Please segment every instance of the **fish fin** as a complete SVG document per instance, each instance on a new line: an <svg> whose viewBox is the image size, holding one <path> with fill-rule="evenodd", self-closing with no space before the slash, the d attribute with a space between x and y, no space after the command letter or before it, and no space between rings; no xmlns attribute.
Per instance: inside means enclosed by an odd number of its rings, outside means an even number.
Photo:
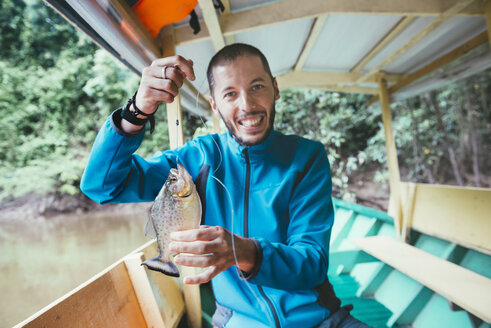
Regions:
<svg viewBox="0 0 491 328"><path fill-rule="evenodd" d="M158 259L158 257L148 260L144 261L141 265L145 265L147 268L151 270L160 272L169 276L178 277L180 276L179 271L175 264L170 261L166 262L163 262Z"/></svg>
<svg viewBox="0 0 491 328"><path fill-rule="evenodd" d="M145 227L145 236L147 236L151 238L156 238L157 236L157 234L154 227L152 217L150 214L149 217Z"/></svg>

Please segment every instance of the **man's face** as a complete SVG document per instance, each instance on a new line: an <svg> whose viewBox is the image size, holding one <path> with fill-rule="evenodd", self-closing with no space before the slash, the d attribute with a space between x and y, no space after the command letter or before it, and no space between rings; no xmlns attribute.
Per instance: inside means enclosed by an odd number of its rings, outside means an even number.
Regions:
<svg viewBox="0 0 491 328"><path fill-rule="evenodd" d="M269 74L265 71L260 57L252 55L244 55L236 58L235 60L213 68L213 75L215 83L213 95L210 99L210 103L214 111L220 115L232 135L241 145L248 146L259 144L265 140L273 127L275 112L274 106L275 100L280 98L276 80L272 81Z"/></svg>

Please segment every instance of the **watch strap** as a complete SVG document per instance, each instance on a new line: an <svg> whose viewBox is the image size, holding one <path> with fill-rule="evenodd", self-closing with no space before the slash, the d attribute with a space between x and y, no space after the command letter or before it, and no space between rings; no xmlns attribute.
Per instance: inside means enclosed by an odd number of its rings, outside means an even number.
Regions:
<svg viewBox="0 0 491 328"><path fill-rule="evenodd" d="M150 122L150 133L153 133L155 125L155 121L153 113L149 114L144 113L135 105L135 101L136 93L132 97L128 99L125 105L122 109L121 114L121 118L135 125L142 126L148 121ZM141 115L148 117L146 118L140 118L136 116ZM135 111L131 111L130 108L132 104Z"/></svg>

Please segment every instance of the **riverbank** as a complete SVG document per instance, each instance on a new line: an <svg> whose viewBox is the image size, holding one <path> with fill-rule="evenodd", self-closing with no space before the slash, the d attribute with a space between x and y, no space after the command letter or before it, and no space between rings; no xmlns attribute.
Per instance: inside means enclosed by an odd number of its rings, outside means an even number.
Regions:
<svg viewBox="0 0 491 328"><path fill-rule="evenodd" d="M35 220L41 218L45 218L65 213L70 213L81 214L87 212L143 212L147 211L151 203L110 204L101 205L91 200L83 194L75 195L66 195L50 194L42 196L32 194L21 197L7 200L0 204L0 222L4 222L14 220Z"/></svg>

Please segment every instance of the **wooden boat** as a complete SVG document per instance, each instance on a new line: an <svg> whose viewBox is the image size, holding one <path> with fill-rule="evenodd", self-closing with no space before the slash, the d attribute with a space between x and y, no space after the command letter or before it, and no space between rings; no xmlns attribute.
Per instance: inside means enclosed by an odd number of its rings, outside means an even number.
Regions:
<svg viewBox="0 0 491 328"><path fill-rule="evenodd" d="M373 101L380 100L386 137L391 194L388 213L335 199L336 219L331 239L329 277L342 302L355 304L353 315L374 327L490 327L491 318L491 189L467 188L401 182L392 127L389 96L399 98L440 86L449 79L447 64L465 55L464 66L452 67L452 80L491 66L488 43L491 33L491 2L438 0L412 1L361 0L346 2L312 0L300 7L296 0L277 2L256 1L258 6L244 8L245 0L224 1L226 8L234 8L217 17L211 0L198 0L207 31L194 36L187 26L171 25L164 27L156 40L124 1L110 0L66 1L46 0L62 15L136 72L161 55L200 53L203 61L232 38L244 41L261 39L265 52L289 68L277 77L281 87L315 87L336 91L374 94ZM209 285L185 286L177 279L146 271L140 264L142 260L156 255L153 241L136 250L85 283L16 326L21 327L175 327L186 324L191 327L209 327L214 309L213 295ZM329 35L329 26L344 32L346 51L363 55L351 58L350 70L327 69L315 72L301 69L316 62ZM186 110L209 117L211 113L201 96L198 108L190 95L196 93L196 85L187 83L178 100L167 106L169 123L180 116L180 101ZM294 48L285 49L263 41L267 33ZM168 124L172 148L178 145L176 135L183 132ZM204 72L199 62L194 62L197 73ZM364 26L372 26L361 35L357 29ZM356 49L348 47L362 41L363 45ZM290 52L296 53L288 63ZM274 66L276 73L283 68Z"/></svg>

